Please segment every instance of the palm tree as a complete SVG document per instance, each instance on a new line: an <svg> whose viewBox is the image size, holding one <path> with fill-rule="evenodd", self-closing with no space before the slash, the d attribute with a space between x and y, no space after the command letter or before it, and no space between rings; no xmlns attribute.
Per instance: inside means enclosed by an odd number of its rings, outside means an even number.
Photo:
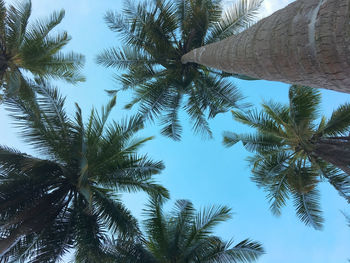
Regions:
<svg viewBox="0 0 350 263"><path fill-rule="evenodd" d="M77 262L105 262L103 244L109 233L120 233L127 236L139 234L136 221L120 199L120 192L143 191L168 197L167 190L155 183L152 177L163 169L163 163L153 161L146 156L137 154L138 148L153 137L135 139L135 133L143 127L141 119L137 116L117 122L107 123L108 117L116 101L114 97L103 109L100 116L93 110L85 126L81 110L77 104L74 120L69 119L64 109L64 99L58 94L57 90L41 80L32 87L39 96L28 101L10 97L6 102L6 106L11 111L17 126L22 129L22 135L27 143L36 148L42 157L35 157L5 146L0 146L0 259L22 260L26 258L33 262L54 262L62 257L68 249L75 248Z"/></svg>
<svg viewBox="0 0 350 263"><path fill-rule="evenodd" d="M162 207L163 203L158 199L152 199L145 211L147 217L144 223L146 238L140 238L136 241L132 240L119 239L114 244L115 263L169 263L173 262L182 263L193 263L197 262L208 263L245 262L253 262L265 252L260 243L247 239L233 246L233 241L225 242L219 237L213 235L213 228L219 224L231 218L231 210L225 206L212 206L196 212L191 202L186 200L178 200L175 204L173 211L168 214L164 214Z"/></svg>
<svg viewBox="0 0 350 263"><path fill-rule="evenodd" d="M84 59L82 55L73 52L64 54L60 51L69 43L70 38L66 32L51 34L50 33L62 20L65 14L63 10L52 13L48 19L41 19L34 22L29 25L29 21L31 13L31 0L24 0L16 5L11 5L6 9L4 0L0 0L0 88L10 95L16 94L24 80L23 74L29 72L35 76L39 76L45 78L62 79L71 83L75 83L79 81L83 81L84 77L80 75L79 70L83 65Z"/></svg>
<svg viewBox="0 0 350 263"><path fill-rule="evenodd" d="M135 104L139 103L139 110L143 117L150 120L158 119L163 127L161 133L178 141L181 137L181 127L178 116L181 106L187 113L193 122L194 131L210 137L211 131L206 117L213 118L216 114L227 111L233 107L239 107L238 101L242 99L234 84L226 80L233 75L194 64L182 65L181 60L182 55L199 46L214 42L242 31L252 23L262 0L239 0L228 12L223 12L220 0L178 0L174 1L156 0L137 4L137 7L133 6L131 1L127 1L122 16L109 11L105 17L110 29L120 34L125 46L108 49L98 56L97 62L107 67L127 70L122 75L117 77L123 85L123 89L130 89L134 91L134 98L125 108L130 108ZM244 76L234 75L238 77L245 78Z"/></svg>
<svg viewBox="0 0 350 263"><path fill-rule="evenodd" d="M349 48L350 42L349 33L350 2L346 0L297 0L286 7L276 12L240 34L236 36L229 37L221 41L194 50L183 56L182 60L185 64L190 62L225 71L261 79L286 82L287 83L334 90L350 93L350 58Z"/></svg>
<svg viewBox="0 0 350 263"><path fill-rule="evenodd" d="M256 152L256 156L249 158L252 166L253 180L268 193L267 197L271 204L271 210L275 215L279 215L288 198L292 194L297 214L302 221L316 229L320 229L323 221L319 203L319 193L317 186L319 182L326 180L350 203L350 138L347 134L350 129L350 104L345 104L337 108L328 120L323 116L318 124L315 123L319 118L318 111L321 97L319 92L313 88L298 86L291 86L289 93L289 105L272 102L262 104L263 108L261 112L254 110L245 113L233 111L234 119L257 130L256 134L238 134L230 132L224 133L224 145L231 146L240 140L248 151Z"/></svg>

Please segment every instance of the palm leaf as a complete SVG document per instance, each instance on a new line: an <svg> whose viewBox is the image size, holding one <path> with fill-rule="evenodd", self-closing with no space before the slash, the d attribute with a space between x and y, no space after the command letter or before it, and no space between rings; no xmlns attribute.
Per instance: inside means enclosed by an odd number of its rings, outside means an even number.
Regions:
<svg viewBox="0 0 350 263"><path fill-rule="evenodd" d="M112 67L118 69L125 69L131 66L159 64L157 60L152 59L149 55L141 53L139 50L132 48L125 47L121 48L112 48L104 50L102 53L98 55L96 60L98 64L102 65L106 67Z"/></svg>
<svg viewBox="0 0 350 263"><path fill-rule="evenodd" d="M239 33L247 28L253 24L256 20L256 16L261 5L264 0L239 0L226 9L220 21L214 24L210 31L209 35L206 39L205 44L216 42L231 36Z"/></svg>
<svg viewBox="0 0 350 263"><path fill-rule="evenodd" d="M311 225L314 229L318 230L322 229L323 222L324 220L321 215L321 212L319 202L319 192L315 189L312 190L306 193L293 192L294 204L296 208L296 212L298 216L306 225Z"/></svg>
<svg viewBox="0 0 350 263"><path fill-rule="evenodd" d="M162 207L163 200L158 196L153 196L150 200L148 204L146 209L144 209L144 214L148 217L142 222L146 230L146 234L150 239L149 243L147 244L150 249L152 253L159 251L162 253L166 253L169 241L168 238L167 227L167 223L163 213Z"/></svg>
<svg viewBox="0 0 350 263"><path fill-rule="evenodd" d="M162 134L171 138L178 141L182 138L181 137L182 128L179 122L178 115L178 111L180 107L182 95L183 94L179 93L172 97L170 102L169 103L169 109L167 114L162 118L161 122L160 122L162 126L164 126L161 131Z"/></svg>
<svg viewBox="0 0 350 263"><path fill-rule="evenodd" d="M232 214L231 213L231 209L225 206L210 206L212 207L205 208L200 211L196 216L194 225L194 229L193 229L187 242L191 242L196 239L200 239L207 235L212 234L213 228L218 225L218 224L227 220L231 218Z"/></svg>
<svg viewBox="0 0 350 263"><path fill-rule="evenodd" d="M284 138L285 135L284 132L275 120L270 118L265 112L259 112L256 110L250 110L246 112L236 111L232 111L232 114L235 120L243 124L245 124L253 128L257 128L259 132L261 132L273 135L277 137Z"/></svg>
<svg viewBox="0 0 350 263"><path fill-rule="evenodd" d="M98 209L98 214L100 218L104 225L108 227L108 229L114 233L118 232L126 236L133 236L139 233L137 222L136 220L126 208L119 200L113 200L111 196L100 191L96 188L93 189L94 195L94 199L97 205Z"/></svg>
<svg viewBox="0 0 350 263"><path fill-rule="evenodd" d="M33 41L43 41L44 38L48 36L49 32L55 28L58 24L60 24L65 15L65 12L66 11L62 10L58 12L54 12L46 19L42 19L38 20L30 26L26 35L27 42L30 38Z"/></svg>
<svg viewBox="0 0 350 263"><path fill-rule="evenodd" d="M321 131L324 135L328 135L335 136L341 134L343 134L349 131L350 123L350 104L345 104L340 106L334 111L333 112L331 118L329 119L325 125L325 126Z"/></svg>
<svg viewBox="0 0 350 263"><path fill-rule="evenodd" d="M302 122L307 122L314 121L318 116L318 110L321 98L320 92L316 89L308 87L296 86L295 85L290 87L289 93L290 107L290 114L292 119L296 125Z"/></svg>
<svg viewBox="0 0 350 263"><path fill-rule="evenodd" d="M11 52L17 53L16 52L21 45L25 34L28 22L31 12L31 2L28 0L25 1L14 6L12 4L7 11L6 23L8 27L7 36L6 35L7 49Z"/></svg>
<svg viewBox="0 0 350 263"><path fill-rule="evenodd" d="M227 131L223 133L223 143L226 147L230 147L237 143L241 141L243 145L248 151L255 152L270 150L281 148L283 145L283 141L282 141L274 136L262 134L245 134L241 135L231 132L227 132Z"/></svg>

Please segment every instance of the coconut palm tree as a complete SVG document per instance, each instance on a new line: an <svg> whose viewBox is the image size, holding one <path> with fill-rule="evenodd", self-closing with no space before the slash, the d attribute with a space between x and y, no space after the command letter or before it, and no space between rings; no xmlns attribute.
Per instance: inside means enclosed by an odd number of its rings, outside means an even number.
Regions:
<svg viewBox="0 0 350 263"><path fill-rule="evenodd" d="M259 258L264 252L260 243L247 239L233 246L233 241L226 242L213 234L213 228L220 223L226 221L231 218L231 209L225 206L212 206L197 212L190 201L184 200L180 200L176 201L173 211L169 214L165 214L162 209L163 204L158 197L157 199L152 199L145 211L147 217L144 222L146 237L135 240L118 239L114 245L115 263L166 263L170 262L185 263L193 263L197 262L208 263L241 262L252 262Z"/></svg>
<svg viewBox="0 0 350 263"><path fill-rule="evenodd" d="M236 36L232 36L217 42L194 50L184 55L182 59L183 63L194 63L237 74L242 74L261 79L286 82L287 83L334 90L350 93L350 52L348 48L350 44L349 32L350 2L346 0L298 0L278 11Z"/></svg>
<svg viewBox="0 0 350 263"><path fill-rule="evenodd" d="M23 100L16 98L7 98L6 105L15 120L15 124L22 130L23 139L36 149L40 157L29 155L5 146L0 146L0 261L8 259L17 260L27 259L31 262L56 262L72 247L76 252L76 262L107 262L102 244L110 233L120 233L127 236L139 234L136 221L120 199L120 193L142 191L167 197L167 190L155 183L152 177L163 169L163 163L153 161L146 156L137 154L138 148L153 137L135 139L135 133L143 127L141 119L137 116L117 122L107 123L107 119L116 101L114 97L103 109L99 116L94 109L84 125L81 109L76 105L75 119L69 119L64 109L64 98L59 95L57 90L41 80L32 86L38 97L31 100Z"/></svg>
<svg viewBox="0 0 350 263"><path fill-rule="evenodd" d="M69 43L70 38L66 32L51 34L50 33L62 20L65 14L63 10L59 12L54 12L46 19L41 19L29 24L29 20L31 15L31 0L24 0L15 5L11 5L6 9L4 0L0 0L0 81L1 89L5 89L4 93L15 94L22 87L21 84L24 80L23 74L29 72L35 76L39 76L45 78L62 79L71 83L75 83L79 81L83 81L84 77L78 71L82 67L84 60L83 56L73 52L64 54L60 51Z"/></svg>
<svg viewBox="0 0 350 263"><path fill-rule="evenodd" d="M271 204L271 210L275 215L279 215L289 196L293 197L298 217L306 224L312 226L317 229L321 228L323 220L319 203L319 192L317 188L319 182L326 180L350 203L350 175L349 171L350 159L350 138L347 134L350 130L350 104L345 104L337 108L328 120L323 115L318 124L319 116L318 112L321 97L319 92L313 88L298 86L291 86L289 93L289 105L272 102L262 104L262 111L252 110L246 113L233 111L234 120L256 129L256 134L238 134L231 132L224 132L224 145L231 146L241 141L247 150L254 152L256 156L249 158L252 166L253 180L268 193L267 197Z"/></svg>
<svg viewBox="0 0 350 263"><path fill-rule="evenodd" d="M111 12L106 13L105 19L110 29L120 34L125 46L107 49L98 56L97 62L105 66L125 70L123 74L117 77L123 85L123 89L130 89L134 91L134 98L125 108L129 108L138 103L140 113L147 119L151 120L158 119L162 127L161 133L178 141L181 137L181 127L178 116L181 107L185 110L193 122L194 131L210 137L211 131L206 118L212 118L219 113L228 111L231 107L239 107L238 101L242 99L234 84L226 79L232 75L194 64L182 65L181 60L182 55L199 46L217 41L228 36L234 35L248 27L253 21L262 0L240 0L226 12L223 11L220 0L178 0L174 1L162 0L156 0L139 3L135 8L131 1L127 1L122 15ZM244 76L234 75L238 77L245 78Z"/></svg>

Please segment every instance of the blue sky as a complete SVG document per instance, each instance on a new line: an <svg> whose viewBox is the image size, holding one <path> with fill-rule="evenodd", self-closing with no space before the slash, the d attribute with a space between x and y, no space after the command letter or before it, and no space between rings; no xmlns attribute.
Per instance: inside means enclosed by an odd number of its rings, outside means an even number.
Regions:
<svg viewBox="0 0 350 263"><path fill-rule="evenodd" d="M182 142L175 142L160 135L158 126L149 124L141 134L149 136L156 135L155 139L142 148L142 152L146 153L155 160L163 160L167 167L158 178L159 182L169 189L171 194L170 207L175 199L190 199L197 208L213 204L224 204L232 207L235 214L233 219L217 228L217 234L226 239L234 238L238 242L248 237L262 242L267 252L258 262L263 263L327 263L332 262L345 263L350 256L350 229L340 211L350 211L345 203L329 185L321 184L321 202L326 220L323 231L316 231L307 227L299 221L290 201L279 218L274 217L269 211L265 193L249 180L250 172L244 159L249 155L240 144L226 149L222 145L222 132L226 130L245 132L247 128L234 122L229 112L218 116L210 122L215 139L205 141L199 136L194 135L186 115L182 115L181 121L184 127ZM103 20L104 13L109 9L121 12L122 0L102 0L98 1L86 0L33 0L33 17L47 16L52 10L66 9L66 16L59 29L67 30L73 38L67 49L82 53L87 57L84 73L87 77L87 82L74 86L64 83L58 83L61 93L67 96L66 110L73 115L74 102L78 102L87 116L93 104L98 109L109 100L103 89L110 89L117 86L112 77L113 72L95 64L94 59L97 54L104 49L120 43L117 35L108 30ZM236 84L251 103L258 105L264 100L287 101L288 85L280 83L263 81L248 82L244 81L235 81ZM1 127L0 132L0 144L11 146L32 154L37 154L20 141L20 135L11 125L11 121L6 115L4 108L0 106ZM327 116L340 104L350 100L350 95L323 90L322 112ZM136 217L140 219L147 196L143 194L127 194L124 198L128 206ZM118 95L118 105L111 117L116 120L131 113L121 109L131 96L126 92ZM263 11L266 14L278 9L292 1L266 0Z"/></svg>

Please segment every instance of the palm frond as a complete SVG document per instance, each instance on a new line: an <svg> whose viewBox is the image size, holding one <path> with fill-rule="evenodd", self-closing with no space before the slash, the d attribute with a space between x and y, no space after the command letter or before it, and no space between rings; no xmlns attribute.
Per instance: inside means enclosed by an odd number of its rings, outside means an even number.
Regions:
<svg viewBox="0 0 350 263"><path fill-rule="evenodd" d="M163 162L154 162L145 158L141 158L138 162L133 161L131 165L125 165L112 173L108 173L100 178L100 182L101 184L112 188L122 192L131 192L144 191L151 195L159 195L168 198L169 194L167 190L163 187L158 184L152 179L152 175L158 174L164 167Z"/></svg>
<svg viewBox="0 0 350 263"><path fill-rule="evenodd" d="M58 136L56 136L55 131L50 129L46 123L45 114L41 110L38 104L34 100L30 101L23 101L17 98L10 98L6 100L5 105L10 112L14 120L15 125L22 130L23 139L30 144L37 147L38 151L48 154L53 153L54 149L58 149Z"/></svg>
<svg viewBox="0 0 350 263"><path fill-rule="evenodd" d="M5 52L6 48L5 50L5 31L6 25L5 27L6 19L7 12L4 0L0 0L0 37L0 50L3 52Z"/></svg>
<svg viewBox="0 0 350 263"><path fill-rule="evenodd" d="M263 0L239 0L226 9L221 18L219 22L213 24L209 36L205 39L205 44L207 44L219 41L233 35L236 35L250 26L256 21L256 17Z"/></svg>
<svg viewBox="0 0 350 263"><path fill-rule="evenodd" d="M164 74L165 70L157 69L156 69L151 66L147 65L143 65L141 66L133 67L128 69L128 72L121 75L116 74L114 77L117 81L121 83L123 86L122 90L133 89L137 87L142 87L142 85L147 85L148 82L158 78L164 77ZM127 108L131 108L128 105L124 107ZM137 102L141 100L142 99L138 99ZM136 103L131 103L132 105Z"/></svg>
<svg viewBox="0 0 350 263"><path fill-rule="evenodd" d="M182 127L181 127L178 116L178 111L180 107L182 96L182 95L179 91L179 93L172 97L171 96L171 101L169 101L169 105L168 106L169 108L168 113L163 116L161 122L160 122L162 126L164 126L161 131L162 134L171 138L177 141L179 141L181 138Z"/></svg>
<svg viewBox="0 0 350 263"><path fill-rule="evenodd" d="M270 134L279 137L283 138L284 136L284 132L275 120L270 118L265 112L259 112L256 110L249 110L248 112L234 111L232 111L233 118L237 121L241 123L257 129L261 132Z"/></svg>
<svg viewBox="0 0 350 263"><path fill-rule="evenodd" d="M200 98L198 98L197 94L192 93L185 108L185 109L189 115L193 124L193 128L194 132L200 134L205 138L212 138L212 132L206 119L204 114L205 106L204 108L202 104L201 106Z"/></svg>
<svg viewBox="0 0 350 263"><path fill-rule="evenodd" d="M102 65L106 67L112 67L118 69L125 69L129 67L141 65L145 65L160 64L157 60L152 59L148 54L142 53L138 50L134 48L124 47L120 48L112 48L104 50L101 54L98 55L96 60L98 64Z"/></svg>
<svg viewBox="0 0 350 263"><path fill-rule="evenodd" d="M206 76L204 73L201 77L194 81L196 91L197 99L201 102L203 109L209 108L208 118L213 118L219 113L226 112L232 108L244 108L244 105L240 105L239 102L243 100L243 97L240 93L235 85L222 79L210 75Z"/></svg>
<svg viewBox="0 0 350 263"><path fill-rule="evenodd" d="M118 232L123 235L132 237L139 234L138 225L136 220L126 208L119 200L112 200L113 196L109 196L95 188L93 189L94 195L94 199L98 208L97 208L100 219L107 228L114 233Z"/></svg>
<svg viewBox="0 0 350 263"><path fill-rule="evenodd" d="M76 237L76 242L74 245L76 249L75 256L75 261L80 263L102 261L105 256L103 249L103 241L106 240L105 231L101 227L97 215L88 212L88 209L81 203L81 199L79 204L75 204L76 213L76 217L75 221L74 230Z"/></svg>
<svg viewBox="0 0 350 263"><path fill-rule="evenodd" d="M96 113L96 111L92 110L89 120L89 124L86 126L85 131L86 129L87 142L90 146L91 148L97 145L97 144L100 140L100 138L103 134L108 118L112 110L116 104L116 96L114 96L107 104L106 106L102 106L101 110L101 114Z"/></svg>
<svg viewBox="0 0 350 263"><path fill-rule="evenodd" d="M310 190L312 191L301 193L297 192L293 192L294 204L296 208L296 212L299 218L307 225L311 226L315 229L318 230L322 229L324 219L323 218L321 214L321 211L319 203L319 193L317 189Z"/></svg>
<svg viewBox="0 0 350 263"><path fill-rule="evenodd" d="M272 119L279 125L286 126L288 126L290 121L289 110L289 108L285 105L284 105L270 101L271 102L265 103L263 103L262 106L267 115Z"/></svg>
<svg viewBox="0 0 350 263"><path fill-rule="evenodd" d="M186 241L188 234L193 226L193 221L195 218L195 210L192 203L187 200L176 200L175 204L173 209L169 215L168 231L169 233L169 249L170 257L178 257L186 248Z"/></svg>
<svg viewBox="0 0 350 263"><path fill-rule="evenodd" d="M290 114L293 121L297 126L301 122L310 122L316 120L318 116L318 111L320 103L321 98L321 94L317 89L308 87L294 85L290 87L289 93L290 109Z"/></svg>
<svg viewBox="0 0 350 263"><path fill-rule="evenodd" d="M165 217L163 213L162 206L164 200L159 196L153 196L150 200L148 204L146 209L144 209L144 214L146 218L143 222L147 236L150 240L148 246L155 247L156 250L161 251L166 253L169 241L168 239L167 226L167 222Z"/></svg>
<svg viewBox="0 0 350 263"><path fill-rule="evenodd" d="M338 191L339 195L346 199L349 204L350 202L350 177L348 174L344 173L339 169L331 165L325 163L321 163L318 160L317 164L321 171L323 176L327 179L330 184Z"/></svg>
<svg viewBox="0 0 350 263"><path fill-rule="evenodd" d="M142 243L134 240L125 239L121 238L119 238L113 242L114 260L115 263L140 263L140 261L143 263L156 263L157 261L154 257L145 247Z"/></svg>
<svg viewBox="0 0 350 263"><path fill-rule="evenodd" d="M46 154L55 154L57 158L63 161L67 161L71 157L69 151L67 151L70 144L70 123L64 109L65 98L59 95L56 88L52 87L46 82L42 80L36 80L36 83L31 84L33 90L39 95L36 100L32 98L25 101L18 98L10 98L5 101L8 110L13 113L10 115L14 118L16 126L22 129L22 133L24 140L35 146L39 146L38 149Z"/></svg>
<svg viewBox="0 0 350 263"><path fill-rule="evenodd" d="M190 1L184 0L175 0L174 2L176 6L176 14L179 28L182 35L181 38L184 39L184 32L185 34L187 33L186 30L188 26L188 18L191 12L191 8Z"/></svg>
<svg viewBox="0 0 350 263"><path fill-rule="evenodd" d="M195 219L195 227L193 231L193 233L191 233L192 239L194 238L199 239L203 236L207 235L212 234L213 228L219 224L220 223L226 221L232 217L231 209L225 206L213 206L202 209L199 213L198 213Z"/></svg>
<svg viewBox="0 0 350 263"><path fill-rule="evenodd" d="M62 10L58 12L54 12L46 19L40 19L31 25L26 34L26 36L27 42L30 38L33 41L42 41L47 37L51 30L52 30L59 24L60 24L65 15L65 12L66 11Z"/></svg>
<svg viewBox="0 0 350 263"><path fill-rule="evenodd" d="M169 84L167 80L157 80L159 81L149 84L143 85L136 90L136 95L139 100L140 98L140 112L145 119L152 121L160 115L163 110L168 106L168 102L172 95L171 90L167 89Z"/></svg>
<svg viewBox="0 0 350 263"><path fill-rule="evenodd" d="M221 263L232 262L251 262L256 261L259 257L265 253L262 245L258 242L252 241L248 239L242 241L235 246L231 248L232 241L226 243L221 241L220 239L213 239L210 245L213 249L208 249L208 255L205 256L205 262Z"/></svg>
<svg viewBox="0 0 350 263"><path fill-rule="evenodd" d="M27 0L21 3L17 3L17 5L11 5L7 10L6 25L7 23L8 29L6 39L7 44L7 48L11 53L15 53L21 45L25 34L28 22L31 12L31 1Z"/></svg>
<svg viewBox="0 0 350 263"><path fill-rule="evenodd" d="M283 146L283 141L276 137L268 134L267 135L263 134L242 134L242 135L231 132L224 132L223 135L223 143L226 147L230 147L237 143L241 141L243 145L248 151L252 152L256 152L270 150L277 149Z"/></svg>
<svg viewBox="0 0 350 263"><path fill-rule="evenodd" d="M45 73L42 74L43 77L57 79L63 79L68 82L73 84L79 82L85 81L85 76L81 75L79 71L84 64L84 60L85 60L83 55L72 52L64 54L60 52L57 52L49 58L45 59L45 58L40 62L43 69L45 69ZM35 73L37 68L30 67L29 69Z"/></svg>
<svg viewBox="0 0 350 263"><path fill-rule="evenodd" d="M72 239L73 241L73 227L71 219L73 215L67 211L66 214L62 213L62 215L56 219L54 223L37 235L32 243L26 242L30 244L25 251L21 250L16 253L19 256L13 256L13 260L16 262L28 262L32 263L49 262L54 262L62 260L63 255L69 251L73 245ZM25 261L26 258L29 261Z"/></svg>
<svg viewBox="0 0 350 263"><path fill-rule="evenodd" d="M270 186L268 191L268 195L267 198L269 199L270 203L270 208L273 214L277 216L281 216L281 208L286 205L286 202L289 197L289 188L287 174L283 174L279 176L275 176L278 178L274 178L275 183Z"/></svg>
<svg viewBox="0 0 350 263"><path fill-rule="evenodd" d="M338 135L343 134L349 131L350 129L350 104L346 103L346 104L340 106L334 111L333 112L331 118L326 122L325 127L320 131L325 135L335 136Z"/></svg>
<svg viewBox="0 0 350 263"><path fill-rule="evenodd" d="M110 11L109 11L105 14L104 18L109 28L113 31L120 33L122 36L123 42L128 45L132 44L133 45L137 45L141 47L143 46L145 41L142 37L135 33L134 33L129 24L127 19L117 14Z"/></svg>

